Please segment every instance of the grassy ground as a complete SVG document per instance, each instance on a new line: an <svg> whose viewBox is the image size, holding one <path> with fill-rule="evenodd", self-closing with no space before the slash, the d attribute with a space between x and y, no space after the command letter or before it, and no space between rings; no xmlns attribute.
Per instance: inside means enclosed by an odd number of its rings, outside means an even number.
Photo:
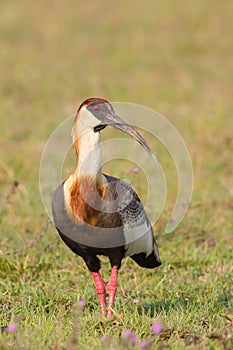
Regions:
<svg viewBox="0 0 233 350"><path fill-rule="evenodd" d="M143 340L151 336L151 325L158 318L163 325L163 330L157 337L152 349L233 349L232 226L232 161L233 143L232 139L233 27L232 17L233 3L229 1L222 2L198 0L192 3L184 0L173 1L119 2L115 4L102 0L91 4L84 1L41 1L36 3L25 1L0 2L0 60L1 92L0 117L1 139L0 180L1 192L0 301L0 326L15 323L20 327L16 332L0 334L0 349L120 349L129 346L122 343L122 336L128 327ZM145 105L160 112L179 130L187 144L192 158L195 176L193 198L188 214L176 231L169 235L164 233L165 224L174 203L169 196L163 213L155 228L163 264L156 272L141 269L129 260L125 260L120 273L119 290L116 301L114 322L106 322L100 317L99 306L92 280L83 262L69 251L60 240L44 211L38 187L38 170L42 150L49 135L63 119L73 113L82 100L91 96L101 96L113 101L126 101ZM176 182L172 180L170 173L164 168L169 185L168 191L172 193L176 190ZM144 184L137 175L132 175L137 191L143 194ZM119 163L113 174L126 178L124 164ZM109 275L109 264L104 259L103 272L106 281ZM77 303L80 298L87 302L83 314ZM102 336L108 337L102 344L98 339Z"/></svg>

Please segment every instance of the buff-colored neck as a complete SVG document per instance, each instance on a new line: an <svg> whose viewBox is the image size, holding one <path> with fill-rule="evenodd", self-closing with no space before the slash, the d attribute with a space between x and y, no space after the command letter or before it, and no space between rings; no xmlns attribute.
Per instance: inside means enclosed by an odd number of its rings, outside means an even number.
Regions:
<svg viewBox="0 0 233 350"><path fill-rule="evenodd" d="M88 131L84 133L79 139L75 141L74 145L76 149L78 156L78 163L74 174L79 178L83 176L88 176L94 179L100 180L102 176L101 171L102 155L100 143L100 136L99 132L94 132L93 129L89 129Z"/></svg>

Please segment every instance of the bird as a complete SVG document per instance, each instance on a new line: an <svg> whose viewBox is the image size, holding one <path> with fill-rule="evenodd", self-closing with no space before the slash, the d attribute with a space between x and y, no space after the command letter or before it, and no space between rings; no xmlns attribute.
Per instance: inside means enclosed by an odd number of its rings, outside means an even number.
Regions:
<svg viewBox="0 0 233 350"><path fill-rule="evenodd" d="M144 208L136 192L129 183L115 177L102 173L101 163L102 159L100 136L101 131L108 126L116 128L128 134L143 146L150 155L154 157L153 153L143 137L132 126L125 122L116 114L111 103L104 99L95 97L86 99L79 107L75 116L71 134L73 146L77 154L78 161L73 173L56 188L52 200L52 211L54 224L62 240L77 255L82 257L93 277L100 304L101 312L104 317L111 318L113 314L115 297L118 285L118 274L123 258L130 257L141 267L153 269L161 265L157 242L154 237L152 227ZM111 274L107 287L100 273L101 265L99 256L108 256L111 267ZM108 306L106 306L106 288L108 292Z"/></svg>

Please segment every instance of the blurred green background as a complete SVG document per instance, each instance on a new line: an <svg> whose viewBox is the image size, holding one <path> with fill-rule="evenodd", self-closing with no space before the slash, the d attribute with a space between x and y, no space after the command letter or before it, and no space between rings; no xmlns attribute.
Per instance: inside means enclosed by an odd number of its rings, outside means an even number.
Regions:
<svg viewBox="0 0 233 350"><path fill-rule="evenodd" d="M194 342L186 344L187 334L197 333L200 348L231 348L227 340L232 334L229 325L232 320L232 206L233 187L232 180L233 140L232 136L233 84L233 1L198 0L194 2L182 0L174 1L119 1L115 3L103 0L97 2L77 1L4 1L0 1L0 108L1 154L0 163L1 239L0 254L1 322L3 326L18 317L21 325L21 336L1 335L2 347L8 349L10 341L17 348L53 349L68 348L67 339L74 324L71 304L80 296L88 301L94 316L92 325L87 311L82 317L83 330L79 332L81 348L92 345L97 349L98 335L113 334L117 340L125 328L134 327L142 338L149 335L151 317L144 315L142 327L141 317L137 314L131 301L131 291L144 305L157 298L162 304L154 312L164 320L165 331L160 344L175 349L192 348ZM163 234L170 208L169 204L155 230L159 240L163 266L153 279L150 271L139 270L129 261L122 271L121 293L118 302L118 310L124 308L125 320L119 322L117 331L109 324L103 326L99 320L98 304L91 279L82 262L72 255L61 243L52 225L48 225L38 189L38 172L42 150L51 132L67 117L74 113L83 100L92 96L102 97L114 102L130 102L144 105L161 113L175 126L185 140L193 162L195 180L193 198L188 214L176 232L169 236ZM204 304L193 304L190 309L183 308L179 317L176 307L166 308L164 303L169 300L174 305L187 292L187 298L199 298ZM135 270L139 279L148 279L148 285L140 284L139 291L135 286ZM124 165L116 167L113 175L125 176ZM136 189L143 194L143 182L134 177ZM145 290L151 290L161 281L152 300ZM176 189L168 170L166 174L172 192ZM128 298L123 292L123 283L128 292ZM49 306L48 315L43 312ZM200 315L205 308L206 316Z"/></svg>

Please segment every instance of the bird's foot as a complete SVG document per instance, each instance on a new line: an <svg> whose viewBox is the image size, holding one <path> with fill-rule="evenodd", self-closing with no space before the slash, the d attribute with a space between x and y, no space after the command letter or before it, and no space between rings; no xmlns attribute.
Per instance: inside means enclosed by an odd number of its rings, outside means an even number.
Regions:
<svg viewBox="0 0 233 350"><path fill-rule="evenodd" d="M109 308L107 314L107 318L110 319L112 318L113 312L112 308Z"/></svg>
<svg viewBox="0 0 233 350"><path fill-rule="evenodd" d="M103 317L106 317L107 315L105 308L105 305L103 308L101 304L101 313Z"/></svg>

